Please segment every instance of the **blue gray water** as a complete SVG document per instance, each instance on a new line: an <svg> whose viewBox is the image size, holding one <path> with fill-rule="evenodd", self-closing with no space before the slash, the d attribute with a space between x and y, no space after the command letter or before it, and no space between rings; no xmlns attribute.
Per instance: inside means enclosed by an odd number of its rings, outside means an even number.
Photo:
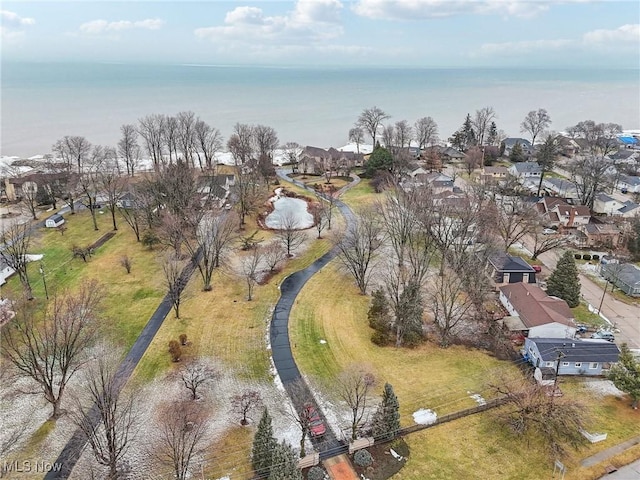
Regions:
<svg viewBox="0 0 640 480"><path fill-rule="evenodd" d="M493 106L497 114L497 126L511 136L520 136L519 124L529 110L546 108L553 119L552 129L561 130L582 120L619 123L630 130L640 128L640 78L638 70L518 69L309 68L63 63L2 63L1 93L1 154L23 156L48 153L53 143L63 135L84 135L94 144L115 145L119 137L119 127L150 113L174 114L182 110L192 110L228 137L235 123L261 123L275 128L282 143L289 141L325 147L345 145L349 131L362 109L377 105L391 115L391 122L407 119L410 123L423 116L432 116L440 126L440 137L447 138L462 124L466 114L486 106Z"/></svg>
<svg viewBox="0 0 640 480"><path fill-rule="evenodd" d="M274 210L265 218L265 225L270 228L275 229L280 229L292 227L296 229L305 229L314 225L313 215L308 210L308 203L304 200L290 197L282 196L273 201Z"/></svg>

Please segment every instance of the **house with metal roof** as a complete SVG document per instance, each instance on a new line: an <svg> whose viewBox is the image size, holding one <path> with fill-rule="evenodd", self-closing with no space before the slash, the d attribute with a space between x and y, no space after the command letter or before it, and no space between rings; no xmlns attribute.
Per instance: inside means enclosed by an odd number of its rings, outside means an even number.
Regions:
<svg viewBox="0 0 640 480"><path fill-rule="evenodd" d="M542 338L527 338L524 345L523 354L525 360L535 367L557 371L558 375L571 375L600 376L606 374L613 364L618 362L620 351L616 344L605 340Z"/></svg>
<svg viewBox="0 0 640 480"><path fill-rule="evenodd" d="M498 284L505 284L522 282L527 283L536 283L535 272L532 266L527 263L523 258L517 256L513 256L503 252L493 255L488 258L488 264L491 278Z"/></svg>

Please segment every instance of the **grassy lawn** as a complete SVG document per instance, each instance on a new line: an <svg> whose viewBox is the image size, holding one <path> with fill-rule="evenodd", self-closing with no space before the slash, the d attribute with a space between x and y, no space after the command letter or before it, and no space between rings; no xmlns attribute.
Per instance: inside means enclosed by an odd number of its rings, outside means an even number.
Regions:
<svg viewBox="0 0 640 480"><path fill-rule="evenodd" d="M34 233L31 252L44 255L42 262L45 271L47 288L50 297L61 291L72 291L82 284L96 279L104 288L105 296L103 304L103 327L113 342L126 349L130 347L164 295L161 276L161 267L156 260L157 252L148 250L136 241L133 233L121 217L116 235L99 248L87 263L78 258L73 258L71 251L72 245L85 246L90 245L112 230L110 215L107 211L97 216L99 231L94 230L89 212L85 210L73 215L65 215L67 229L63 235L54 229L40 229ZM29 266L29 275L37 302L44 302L44 285L39 270L40 262L31 262ZM20 295L20 283L15 275L2 290L6 294ZM120 264L120 258L126 254L132 259L133 267L129 275Z"/></svg>
<svg viewBox="0 0 640 480"><path fill-rule="evenodd" d="M598 327L605 324L604 320L596 314L589 311L587 305L582 303L576 307L571 309L574 315L574 317L577 323L584 324L589 326Z"/></svg>
<svg viewBox="0 0 640 480"><path fill-rule="evenodd" d="M382 197L374 191L369 179L362 179L360 183L343 194L341 200L348 204L355 209L372 204L377 199Z"/></svg>
<svg viewBox="0 0 640 480"><path fill-rule="evenodd" d="M462 347L453 347L444 350L430 343L412 350L377 347L370 342L366 316L370 298L359 295L350 279L339 270L335 262L326 267L307 283L293 309L290 324L290 334L296 360L301 371L312 378L316 384L322 385L325 395L331 397L331 382L339 372L351 363L366 363L374 370L380 383L388 381L392 384L401 404L401 422L404 427L413 423L411 414L419 408L431 408L441 415L476 405L467 392L490 396L484 387L487 381L515 368L511 363L499 361L481 351ZM491 411L410 435L405 438L412 451L408 465L396 476L400 479L448 479L453 478L536 479L553 472L553 459L533 438L530 442L514 436L493 421ZM598 397L588 389L580 379L563 380L561 386L564 393L582 402L589 419L588 430L592 432L607 432L609 436L606 442L586 446L563 459L570 472L569 479L598 478L601 468L584 469L579 466L582 459L639 434L638 412L630 409L627 401L608 396Z"/></svg>
<svg viewBox="0 0 640 480"><path fill-rule="evenodd" d="M325 187L327 186L326 179L324 175L313 175L307 174L306 176L300 173L291 175L288 176L311 187L315 184L321 185ZM351 182L351 178L339 176L335 176L331 178L330 184L337 190L343 187Z"/></svg>
<svg viewBox="0 0 640 480"><path fill-rule="evenodd" d="M391 382L400 400L402 425L413 424L411 414L420 408L432 408L440 415L476 405L467 392L479 392L488 376L495 375L513 368L510 363L500 362L481 351L460 347L454 347L444 350L430 343L411 350L376 346L370 342L371 331L368 326L366 316L370 298L359 295L351 279L341 272L334 261L317 274L307 283L293 308L290 323L291 342L294 346L294 356L301 371L310 376L320 385L324 385L325 393L331 396L330 384L340 372L353 363L364 363L370 365L379 380L379 391L385 381Z"/></svg>

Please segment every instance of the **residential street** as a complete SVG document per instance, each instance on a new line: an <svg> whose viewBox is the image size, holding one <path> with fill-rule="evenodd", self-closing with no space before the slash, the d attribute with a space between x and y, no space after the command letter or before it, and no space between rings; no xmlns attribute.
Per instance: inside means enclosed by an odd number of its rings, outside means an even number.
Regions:
<svg viewBox="0 0 640 480"><path fill-rule="evenodd" d="M603 298L603 289L586 276L580 273L581 293L582 297L590 304L597 309L602 301L602 314L621 331L616 334L617 343L621 343L626 342L632 350L640 348L640 305L637 303L629 305L617 299L607 291ZM554 270L559 258L559 249L541 254L538 258L544 265L543 274L547 276ZM522 242L526 249L531 250L532 240L527 235Z"/></svg>

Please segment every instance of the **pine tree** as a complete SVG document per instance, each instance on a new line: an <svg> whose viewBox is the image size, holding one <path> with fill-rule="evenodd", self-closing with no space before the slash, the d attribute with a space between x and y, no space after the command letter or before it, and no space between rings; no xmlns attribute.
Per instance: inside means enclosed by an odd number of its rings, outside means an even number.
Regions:
<svg viewBox="0 0 640 480"><path fill-rule="evenodd" d="M612 366L608 375L608 379L612 381L617 388L622 391L629 394L632 400L632 408L637 409L640 402L640 361L636 360L626 343L621 345L621 351L618 362Z"/></svg>
<svg viewBox="0 0 640 480"><path fill-rule="evenodd" d="M494 145L497 143L498 137L498 132L497 127L495 121L492 121L489 128L489 131L487 139L487 144L490 145Z"/></svg>
<svg viewBox="0 0 640 480"><path fill-rule="evenodd" d="M270 473L272 463L272 459L277 442L273 436L272 420L265 407L254 438L252 452L252 466L257 475L261 477L267 477Z"/></svg>
<svg viewBox="0 0 640 480"><path fill-rule="evenodd" d="M297 459L295 453L290 445L283 441L282 443L278 444L274 447L270 474L267 480L304 480L301 472L297 465Z"/></svg>
<svg viewBox="0 0 640 480"><path fill-rule="evenodd" d="M512 147L511 152L509 158L511 162L521 162L525 160L525 158L522 146L519 142L516 142L514 146Z"/></svg>
<svg viewBox="0 0 640 480"><path fill-rule="evenodd" d="M368 314L369 326L376 331L372 337L372 341L378 345L384 345L390 342L390 331L391 319L388 301L382 289L376 289L372 295L372 302Z"/></svg>
<svg viewBox="0 0 640 480"><path fill-rule="evenodd" d="M580 303L580 284L577 269L573 255L570 251L565 251L557 264L556 268L547 280L547 294L551 296L555 296L566 301L570 308L577 307Z"/></svg>
<svg viewBox="0 0 640 480"><path fill-rule="evenodd" d="M423 317L424 306L419 284L415 282L409 282L400 295L398 304L395 311L396 339L396 345L416 346L423 341Z"/></svg>
<svg viewBox="0 0 640 480"><path fill-rule="evenodd" d="M382 400L377 409L373 417L373 434L376 439L382 439L387 440L392 438L396 435L400 428L400 422L399 405L398 400L394 392L392 385L385 383Z"/></svg>
<svg viewBox="0 0 640 480"><path fill-rule="evenodd" d="M473 123L471 119L470 114L467 114L462 128L465 138L465 150L477 144L477 140L476 133L473 127Z"/></svg>
<svg viewBox="0 0 640 480"><path fill-rule="evenodd" d="M627 247L632 257L632 261L636 261L640 260L640 217L636 217L632 222L632 228L627 241Z"/></svg>

